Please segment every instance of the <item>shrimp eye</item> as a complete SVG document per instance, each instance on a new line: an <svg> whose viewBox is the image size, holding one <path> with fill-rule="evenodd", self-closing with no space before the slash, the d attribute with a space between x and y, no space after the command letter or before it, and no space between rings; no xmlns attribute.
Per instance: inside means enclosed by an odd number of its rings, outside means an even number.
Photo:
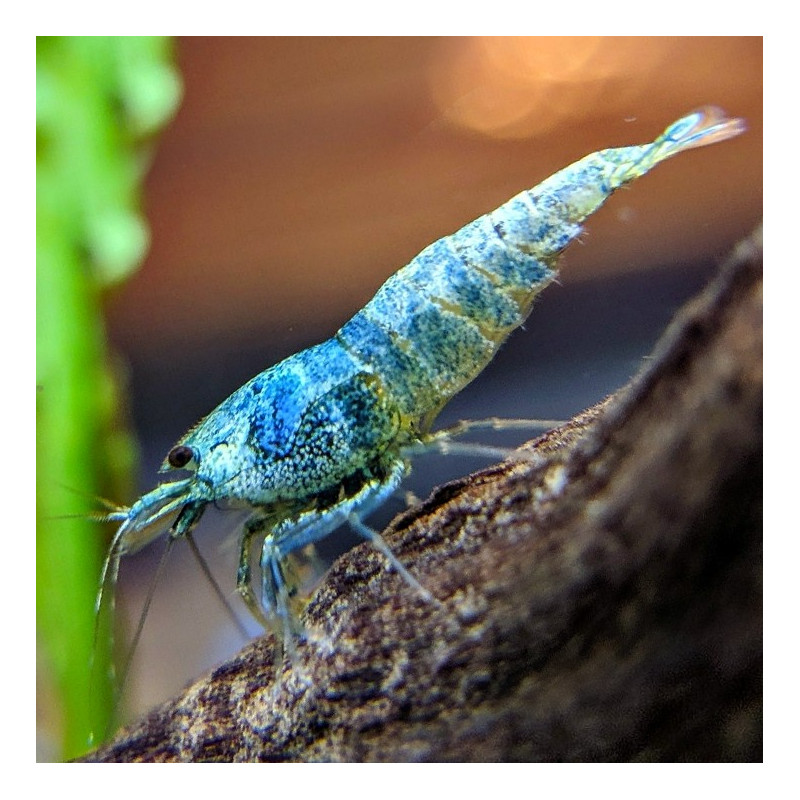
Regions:
<svg viewBox="0 0 800 800"><path fill-rule="evenodd" d="M167 460L170 465L175 468L181 468L186 466L195 456L195 452L193 448L185 445L180 445L171 449L168 454Z"/></svg>

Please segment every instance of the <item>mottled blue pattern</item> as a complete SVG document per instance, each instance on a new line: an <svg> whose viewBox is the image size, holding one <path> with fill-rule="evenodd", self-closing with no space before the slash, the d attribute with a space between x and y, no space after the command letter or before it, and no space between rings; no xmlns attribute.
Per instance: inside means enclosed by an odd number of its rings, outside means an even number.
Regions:
<svg viewBox="0 0 800 800"><path fill-rule="evenodd" d="M491 271L488 263L482 259L480 253L470 251L462 230L459 234L439 240L422 251L402 272L402 279L419 294L428 293L433 301L451 309L456 309L466 318L474 321L487 338L497 339L517 327L522 321L519 304L506 293L502 275ZM496 245L506 263L510 257L509 252L498 239Z"/></svg>
<svg viewBox="0 0 800 800"><path fill-rule="evenodd" d="M498 280L496 291L505 296L517 297L534 295L555 278L556 274L553 263L547 264L541 256L535 256L519 249L510 249L505 236L516 233L520 224L506 218L502 226L495 222L496 213L484 216L465 226L452 237L452 245L464 262L478 264L484 272L494 274ZM546 230L547 224L538 220L521 223L531 228ZM551 253L550 257L554 259L558 253Z"/></svg>
<svg viewBox="0 0 800 800"><path fill-rule="evenodd" d="M197 474L222 490L220 497L246 499L259 503L301 501L315 493L337 485L353 471L371 467L385 438L392 434L391 410L385 409L379 390L372 380L370 369L361 364L334 338L288 358L245 384L181 440L181 444L206 453L197 467ZM242 480L248 476L240 467L270 463L270 469L263 472L252 470L255 481ZM236 463L228 457L234 442L238 452ZM223 480L213 480L212 475L223 476Z"/></svg>
<svg viewBox="0 0 800 800"><path fill-rule="evenodd" d="M431 441L428 430L440 408L480 372L509 333L523 322L537 293L555 278L559 253L581 232L581 224L620 186L646 173L655 164L685 149L730 138L745 130L743 122L726 118L718 109L707 108L676 122L651 144L604 150L588 156L429 247L386 282L373 299L329 341L302 352L261 373L229 397L180 441L163 465L190 469L191 477L161 485L128 508L108 515L121 523L103 570L113 575L120 555L142 545L170 526L172 537L189 534L209 502L235 501L253 510L242 536L237 588L254 615L266 624L273 613L280 618L285 638L295 634L282 559L291 551L323 536L345 521L378 545L401 576L424 595L426 591L359 518L391 494L408 468L408 446ZM250 547L253 536L261 539L262 602L257 597L250 582Z"/></svg>

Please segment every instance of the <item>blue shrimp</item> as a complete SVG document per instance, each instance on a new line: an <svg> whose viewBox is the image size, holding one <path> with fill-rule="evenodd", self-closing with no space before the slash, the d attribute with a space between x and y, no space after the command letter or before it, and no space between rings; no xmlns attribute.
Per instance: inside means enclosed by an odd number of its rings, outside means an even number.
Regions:
<svg viewBox="0 0 800 800"><path fill-rule="evenodd" d="M426 598L433 599L363 519L394 492L410 468L410 455L444 438L430 429L441 408L486 366L508 335L525 321L535 296L556 277L558 256L581 233L581 223L615 191L678 152L731 138L744 131L744 123L710 106L681 118L650 144L602 150L589 155L452 234L432 244L386 281L372 300L328 340L292 356L252 378L187 433L168 453L160 471L188 470L190 476L161 484L129 506L107 516L120 523L104 566L98 608L107 578L114 583L121 558L168 531L170 541L189 536L210 503L222 502L251 510L240 540L237 589L251 612L265 626L279 625L286 645L302 632L290 608L292 581L286 570L286 557L347 523L382 552L396 571ZM251 573L251 548L260 543L260 596L256 594Z"/></svg>

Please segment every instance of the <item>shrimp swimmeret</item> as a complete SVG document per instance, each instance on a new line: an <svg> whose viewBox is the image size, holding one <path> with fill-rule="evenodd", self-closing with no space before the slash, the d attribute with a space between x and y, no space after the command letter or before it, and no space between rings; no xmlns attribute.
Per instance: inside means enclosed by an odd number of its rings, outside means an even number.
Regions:
<svg viewBox="0 0 800 800"><path fill-rule="evenodd" d="M411 454L446 441L455 431L431 432L433 421L444 405L486 366L508 335L525 321L535 296L556 277L558 256L581 233L581 223L615 191L678 152L731 138L744 131L744 123L710 106L681 118L650 144L602 150L589 155L430 246L385 282L373 299L327 341L297 353L249 380L186 434L167 454L161 471L186 470L189 476L161 484L128 507L114 510L106 518L120 523L104 565L98 608L107 579L113 586L121 559L167 531L170 542L190 535L209 503L226 502L252 511L241 535L237 589L256 618L265 625L277 624L287 645L302 631L289 606L293 583L285 567L288 554L322 538L346 523L376 546L405 580L428 598L433 599L362 519L391 495L409 470ZM250 558L251 546L260 543L260 598L252 586Z"/></svg>

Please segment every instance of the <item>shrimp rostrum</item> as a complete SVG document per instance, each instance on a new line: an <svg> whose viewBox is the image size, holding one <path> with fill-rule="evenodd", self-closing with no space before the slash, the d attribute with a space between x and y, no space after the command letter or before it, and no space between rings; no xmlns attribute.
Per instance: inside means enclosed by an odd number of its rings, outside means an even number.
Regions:
<svg viewBox="0 0 800 800"><path fill-rule="evenodd" d="M525 321L535 296L556 277L558 256L582 231L581 225L613 192L679 152L730 138L744 131L744 123L710 106L683 117L650 144L607 149L591 154L427 248L385 282L373 299L327 341L298 353L255 376L191 429L167 454L161 472L187 471L189 475L160 485L129 506L107 515L119 524L102 576L115 578L120 559L167 531L171 541L189 535L211 502L246 507L251 511L241 536L237 588L251 612L265 625L275 625L287 641L301 632L290 608L291 581L286 572L286 556L347 524L378 548L404 579L424 595L431 597L363 519L393 493L409 470L410 455L438 440L431 426L440 409L486 366L508 335ZM250 554L260 543L260 592L255 591Z"/></svg>

